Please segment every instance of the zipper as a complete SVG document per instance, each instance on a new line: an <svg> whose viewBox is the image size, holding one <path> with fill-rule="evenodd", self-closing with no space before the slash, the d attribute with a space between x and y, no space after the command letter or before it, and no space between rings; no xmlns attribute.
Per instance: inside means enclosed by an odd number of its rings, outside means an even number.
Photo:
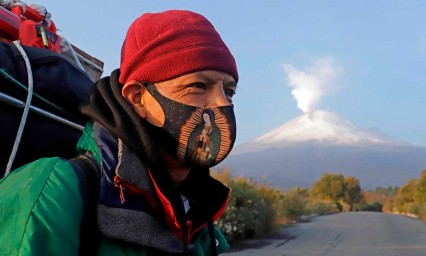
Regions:
<svg viewBox="0 0 426 256"><path fill-rule="evenodd" d="M114 177L114 185L119 191L120 200L122 205L125 203L126 199L126 194L130 194L136 196L141 196L145 198L155 211L159 212L160 208L154 197L144 190L130 183L121 177L116 174Z"/></svg>
<svg viewBox="0 0 426 256"><path fill-rule="evenodd" d="M120 177L116 175L114 178L114 186L117 188L119 188L119 193L121 205L123 205L125 201L125 197L124 192L125 187L123 185L123 181Z"/></svg>

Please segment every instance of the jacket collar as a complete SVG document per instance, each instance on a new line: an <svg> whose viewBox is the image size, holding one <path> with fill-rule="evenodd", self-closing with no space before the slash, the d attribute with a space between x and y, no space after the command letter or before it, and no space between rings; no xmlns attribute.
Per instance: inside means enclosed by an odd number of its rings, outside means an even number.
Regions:
<svg viewBox="0 0 426 256"><path fill-rule="evenodd" d="M164 195L156 183L148 168L132 150L106 130L103 126L96 122L93 125L93 135L98 148L102 163L102 177L98 211L98 225L103 235L110 238L117 239L173 253L182 252L182 227L169 200ZM202 170L194 169L179 189L191 200L191 209L188 214L187 224L189 229L188 240L198 231L207 225L208 221L218 219L222 214L226 206L229 196L229 189L219 182L208 175L201 175ZM119 177L123 187L117 186L117 177ZM120 193L124 194L124 203L120 197Z"/></svg>

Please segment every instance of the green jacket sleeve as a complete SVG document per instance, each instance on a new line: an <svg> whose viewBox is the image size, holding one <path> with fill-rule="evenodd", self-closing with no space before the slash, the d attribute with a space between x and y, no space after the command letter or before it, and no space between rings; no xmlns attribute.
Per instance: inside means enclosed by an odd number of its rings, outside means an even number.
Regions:
<svg viewBox="0 0 426 256"><path fill-rule="evenodd" d="M80 192L78 177L68 162L57 158L43 158L14 171L0 181L0 255L14 256L19 255L78 255L80 225L82 213L82 200Z"/></svg>
<svg viewBox="0 0 426 256"><path fill-rule="evenodd" d="M210 246L210 237L207 227L200 232L200 235L195 245L195 252L194 254L198 256L211 256L212 252ZM215 227L214 233L215 232L216 247L218 254L220 254L226 251L230 247L226 239L221 231Z"/></svg>

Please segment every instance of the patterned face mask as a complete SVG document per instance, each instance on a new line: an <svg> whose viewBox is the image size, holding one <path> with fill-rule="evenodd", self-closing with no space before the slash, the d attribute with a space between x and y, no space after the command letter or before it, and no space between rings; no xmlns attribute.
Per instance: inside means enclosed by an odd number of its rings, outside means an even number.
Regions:
<svg viewBox="0 0 426 256"><path fill-rule="evenodd" d="M159 104L164 112L165 118L164 124L161 126L150 124L150 129L155 140L161 148L173 157L183 162L188 166L209 167L215 166L223 160L230 152L234 144L236 137L236 124L233 105L217 107L195 107L180 103L167 98L160 93L153 83L145 84L146 89Z"/></svg>

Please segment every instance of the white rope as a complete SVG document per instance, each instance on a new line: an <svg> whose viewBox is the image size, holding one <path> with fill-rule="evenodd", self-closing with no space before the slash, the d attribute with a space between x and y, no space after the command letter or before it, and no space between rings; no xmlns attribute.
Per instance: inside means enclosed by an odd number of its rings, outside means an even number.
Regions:
<svg viewBox="0 0 426 256"><path fill-rule="evenodd" d="M77 65L81 70L86 71L81 63L81 62L72 46L66 38L62 36L60 36L60 43L62 52L65 52L68 48L73 58Z"/></svg>
<svg viewBox="0 0 426 256"><path fill-rule="evenodd" d="M60 42L61 50L62 54L70 50L72 57L77 64L78 67L84 71L86 71L82 63L82 61L84 62L92 68L102 73L103 73L104 70L98 65L92 61L75 51L72 45L65 37L61 35L60 38L61 38Z"/></svg>
<svg viewBox="0 0 426 256"><path fill-rule="evenodd" d="M79 58L85 62L90 66L98 71L102 73L104 70L99 66L90 60L86 58L77 52L78 53L76 53Z"/></svg>
<svg viewBox="0 0 426 256"><path fill-rule="evenodd" d="M18 130L9 160L7 164L5 175L5 176L10 173L12 166L13 163L21 140L24 128L31 105L31 101L33 93L33 78L31 66L29 59L24 50L20 44L19 41L14 41L14 43L18 50L20 52L24 59L26 65L28 80L28 94L20 124Z"/></svg>

